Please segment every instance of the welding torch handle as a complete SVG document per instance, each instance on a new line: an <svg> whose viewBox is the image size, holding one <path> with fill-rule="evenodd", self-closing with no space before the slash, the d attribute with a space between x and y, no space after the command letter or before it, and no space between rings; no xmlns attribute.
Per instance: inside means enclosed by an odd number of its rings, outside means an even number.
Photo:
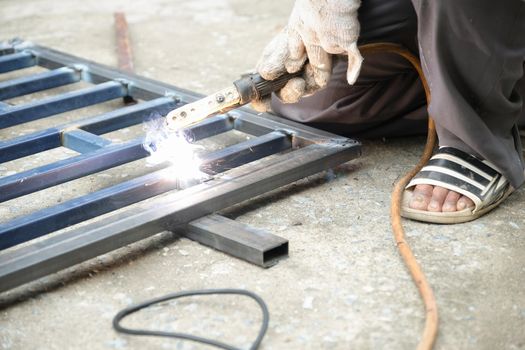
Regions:
<svg viewBox="0 0 525 350"><path fill-rule="evenodd" d="M240 103L241 105L246 104L253 100L257 100L269 95L273 92L282 89L290 79L301 76L303 73L300 71L293 74L287 73L273 80L265 80L259 73L250 74L238 80L233 83L239 93L241 98Z"/></svg>

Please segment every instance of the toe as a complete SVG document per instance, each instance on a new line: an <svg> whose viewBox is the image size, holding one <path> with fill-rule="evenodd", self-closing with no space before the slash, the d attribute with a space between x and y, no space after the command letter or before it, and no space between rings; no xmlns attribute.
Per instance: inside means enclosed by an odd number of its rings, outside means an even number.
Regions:
<svg viewBox="0 0 525 350"><path fill-rule="evenodd" d="M433 186L429 185L417 185L413 190L411 199L409 205L410 208L418 210L427 210L430 201L432 196Z"/></svg>
<svg viewBox="0 0 525 350"><path fill-rule="evenodd" d="M461 196L457 202L457 210L459 211L463 210L467 208L470 208L475 206L474 202L469 198L465 196Z"/></svg>
<svg viewBox="0 0 525 350"><path fill-rule="evenodd" d="M440 212L442 211L442 207L447 195L450 191L446 189L441 187L436 186L433 190L431 199L429 204L427 210L433 212Z"/></svg>
<svg viewBox="0 0 525 350"><path fill-rule="evenodd" d="M458 193L453 191L449 191L446 197L442 207L442 211L445 212L453 212L457 211L457 206L459 198L460 200L461 195Z"/></svg>

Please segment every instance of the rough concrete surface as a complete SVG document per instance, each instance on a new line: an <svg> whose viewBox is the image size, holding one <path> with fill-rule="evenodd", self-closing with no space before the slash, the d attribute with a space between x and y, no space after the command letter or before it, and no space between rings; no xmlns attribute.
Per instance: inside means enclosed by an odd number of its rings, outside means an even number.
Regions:
<svg viewBox="0 0 525 350"><path fill-rule="evenodd" d="M263 296L271 311L270 327L262 349L414 349L423 328L424 312L416 290L396 251L389 225L389 202L392 185L417 159L425 141L421 138L365 141L363 157L337 168L298 182L226 211L225 215L290 239L290 257L269 269L262 269L166 232L0 295L0 349L200 349L206 347L186 341L125 336L112 331L111 320L118 310L138 301L177 291L199 288L247 288ZM293 1L216 0L88 1L0 0L0 39L19 37L110 65L116 65L113 11L125 11L129 24L137 73L198 92L209 93L221 88L254 66L265 43L284 25ZM491 214L469 224L443 226L406 222L408 239L435 290L441 319L436 349L525 349L525 193L522 188ZM261 318L254 302L235 297L180 300L132 316L125 324L160 329L194 332L248 348ZM140 161L44 191L0 204L1 223L23 214L145 173ZM0 165L0 177L57 159L71 156L75 152L60 149ZM0 131L3 140L41 128L54 122L79 118L104 110L104 105ZM141 132L140 126L109 135L115 141L127 139ZM0 81L17 75L3 74Z"/></svg>

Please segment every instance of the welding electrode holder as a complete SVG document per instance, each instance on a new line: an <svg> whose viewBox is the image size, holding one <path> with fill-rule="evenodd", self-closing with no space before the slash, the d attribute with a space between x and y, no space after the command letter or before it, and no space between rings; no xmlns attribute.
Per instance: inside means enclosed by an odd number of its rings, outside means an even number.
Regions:
<svg viewBox="0 0 525 350"><path fill-rule="evenodd" d="M302 71L294 73L287 73L273 80L266 80L258 73L249 74L236 81L233 83L240 96L240 106L249 103L254 100L258 100L270 94L283 88L290 79L302 76Z"/></svg>

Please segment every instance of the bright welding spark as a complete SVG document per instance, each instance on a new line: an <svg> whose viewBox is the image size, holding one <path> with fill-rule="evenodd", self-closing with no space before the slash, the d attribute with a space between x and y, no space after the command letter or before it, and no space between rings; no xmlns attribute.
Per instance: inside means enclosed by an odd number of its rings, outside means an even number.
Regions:
<svg viewBox="0 0 525 350"><path fill-rule="evenodd" d="M156 115L145 121L143 125L146 135L143 146L150 154L147 160L147 166L153 166L167 162L170 166L167 175L181 181L200 180L206 176L200 169L202 162L196 153L197 150L203 148L189 142L183 133L178 133L170 132L166 125L164 120L160 115Z"/></svg>

